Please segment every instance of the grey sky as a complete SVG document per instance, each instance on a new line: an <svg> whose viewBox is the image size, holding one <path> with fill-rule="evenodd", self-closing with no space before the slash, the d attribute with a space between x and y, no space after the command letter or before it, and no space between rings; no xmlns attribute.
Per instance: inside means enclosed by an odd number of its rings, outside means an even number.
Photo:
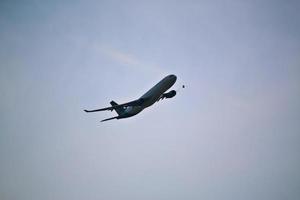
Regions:
<svg viewBox="0 0 300 200"><path fill-rule="evenodd" d="M232 1L115 1L26 1L1 1L0 8L0 194L0 200L104 199L108 200L123 199L212 199L243 199L247 200L260 199L299 199L300 195L300 55L300 1ZM180 90L175 98L159 102L133 118L100 123L101 119L113 116L117 113L106 112L87 114L82 109L108 106L111 100L121 103L139 97L157 82L170 73L176 74L178 78L174 88L178 89L184 83L188 88Z"/></svg>

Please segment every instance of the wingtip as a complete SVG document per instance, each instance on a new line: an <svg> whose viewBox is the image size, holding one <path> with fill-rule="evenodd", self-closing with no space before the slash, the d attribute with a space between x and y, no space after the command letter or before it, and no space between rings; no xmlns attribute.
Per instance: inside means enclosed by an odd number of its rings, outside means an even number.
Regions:
<svg viewBox="0 0 300 200"><path fill-rule="evenodd" d="M84 110L86 112L90 112L88 110Z"/></svg>

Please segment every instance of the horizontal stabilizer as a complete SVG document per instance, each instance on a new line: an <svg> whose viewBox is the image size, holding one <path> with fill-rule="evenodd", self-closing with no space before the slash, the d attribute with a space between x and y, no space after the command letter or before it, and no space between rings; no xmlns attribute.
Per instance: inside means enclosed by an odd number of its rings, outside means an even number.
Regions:
<svg viewBox="0 0 300 200"><path fill-rule="evenodd" d="M107 110L111 110L112 112L113 108L111 107L110 107L103 109L89 110L83 110L86 112L95 112Z"/></svg>
<svg viewBox="0 0 300 200"><path fill-rule="evenodd" d="M118 116L115 117L109 118L108 118L101 121L102 122L114 119L118 119Z"/></svg>

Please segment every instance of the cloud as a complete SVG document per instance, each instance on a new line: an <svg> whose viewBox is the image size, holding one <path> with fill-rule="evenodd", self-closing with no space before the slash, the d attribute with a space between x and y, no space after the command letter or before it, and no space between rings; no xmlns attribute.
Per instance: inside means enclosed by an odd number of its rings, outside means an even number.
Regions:
<svg viewBox="0 0 300 200"><path fill-rule="evenodd" d="M105 49L104 52L105 54L114 60L122 64L127 65L136 66L141 65L141 63L137 58L132 55L124 53L124 52L119 51L115 49Z"/></svg>
<svg viewBox="0 0 300 200"><path fill-rule="evenodd" d="M146 62L141 60L134 55L112 48L108 47L100 47L100 49L101 53L116 62L117 62L122 65L125 66L135 69L141 70L145 72L148 72L162 74L167 74L167 72L160 66L152 64L150 64Z"/></svg>

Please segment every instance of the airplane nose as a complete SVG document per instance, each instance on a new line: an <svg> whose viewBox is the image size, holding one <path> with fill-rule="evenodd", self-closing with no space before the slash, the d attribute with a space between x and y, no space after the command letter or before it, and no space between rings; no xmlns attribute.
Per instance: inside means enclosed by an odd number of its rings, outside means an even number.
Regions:
<svg viewBox="0 0 300 200"><path fill-rule="evenodd" d="M170 80L174 83L175 83L177 79L178 78L174 75L173 74L169 75L165 78Z"/></svg>
<svg viewBox="0 0 300 200"><path fill-rule="evenodd" d="M174 81L174 83L177 79L178 78L174 75L171 75L171 77Z"/></svg>

